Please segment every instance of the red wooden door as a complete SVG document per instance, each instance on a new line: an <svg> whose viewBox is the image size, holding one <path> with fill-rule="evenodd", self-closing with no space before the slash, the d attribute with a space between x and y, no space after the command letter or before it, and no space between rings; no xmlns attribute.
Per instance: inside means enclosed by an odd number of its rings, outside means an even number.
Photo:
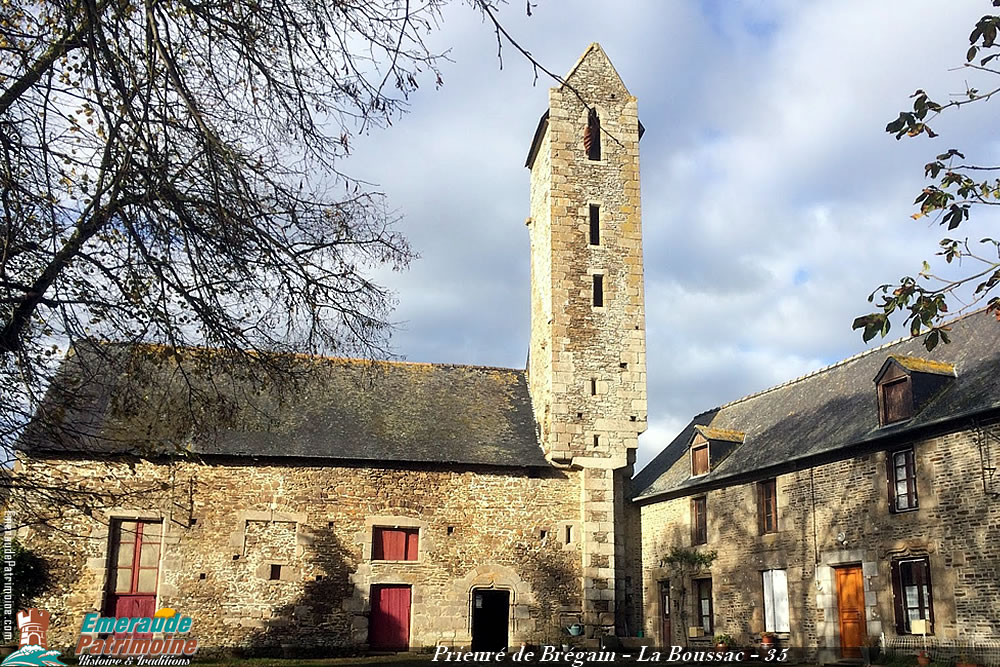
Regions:
<svg viewBox="0 0 1000 667"><path fill-rule="evenodd" d="M860 657L860 647L867 635L865 614L863 580L861 567L857 566L835 568L837 584L837 594L839 613L840 640L843 657Z"/></svg>
<svg viewBox="0 0 1000 667"><path fill-rule="evenodd" d="M162 523L156 522L132 521L117 521L112 524L112 557L109 569L109 586L110 592L107 604L109 614L120 617L150 617L155 613L156 593L160 555Z"/></svg>
<svg viewBox="0 0 1000 667"><path fill-rule="evenodd" d="M409 646L411 589L405 585L378 585L371 588L371 608L369 634L369 643L372 649L387 650L407 650Z"/></svg>

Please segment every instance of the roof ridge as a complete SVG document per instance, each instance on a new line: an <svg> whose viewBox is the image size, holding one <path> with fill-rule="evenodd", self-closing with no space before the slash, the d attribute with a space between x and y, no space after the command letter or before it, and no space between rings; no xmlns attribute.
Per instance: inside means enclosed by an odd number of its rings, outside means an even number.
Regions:
<svg viewBox="0 0 1000 667"><path fill-rule="evenodd" d="M906 335L875 347L855 354L797 377L773 386L744 396L718 406L717 411L726 408L794 384L874 353L899 344L923 334L925 329L916 335ZM947 326L966 318L980 313L988 309L988 305L983 307L957 316L940 326Z"/></svg>
<svg viewBox="0 0 1000 667"><path fill-rule="evenodd" d="M437 367L472 368L487 370L493 370L519 372L524 373L525 369L477 364L469 364L446 362L424 362L399 359L374 359L303 353L287 352L276 352L275 355L317 361L329 361L374 364L403 365ZM106 341L96 341L101 345L107 345L126 348L127 347L153 349L166 349L171 346L165 343L145 342L118 342ZM194 345L174 346L177 351L185 350L200 352L208 352L219 351L223 348ZM75 346L70 346L67 356L74 353ZM248 350L247 353L255 353Z"/></svg>

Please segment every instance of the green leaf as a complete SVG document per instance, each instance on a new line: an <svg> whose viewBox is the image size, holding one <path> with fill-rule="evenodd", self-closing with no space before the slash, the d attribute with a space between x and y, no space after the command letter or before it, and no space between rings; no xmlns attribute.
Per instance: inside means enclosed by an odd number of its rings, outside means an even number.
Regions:
<svg viewBox="0 0 1000 667"><path fill-rule="evenodd" d="M978 47L974 45L970 47L967 53L967 62L971 62L976 56L978 52Z"/></svg>
<svg viewBox="0 0 1000 667"><path fill-rule="evenodd" d="M937 330L932 330L924 339L924 344L925 348L929 351L933 350L937 345L939 341L939 334Z"/></svg>

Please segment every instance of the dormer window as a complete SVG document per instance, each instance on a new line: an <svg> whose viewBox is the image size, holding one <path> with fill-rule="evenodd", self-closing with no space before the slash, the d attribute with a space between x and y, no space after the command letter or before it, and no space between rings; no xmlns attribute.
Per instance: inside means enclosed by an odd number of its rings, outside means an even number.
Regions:
<svg viewBox="0 0 1000 667"><path fill-rule="evenodd" d="M732 452L744 439L744 433L731 430L698 425L690 443L691 476L696 477L708 474Z"/></svg>
<svg viewBox="0 0 1000 667"><path fill-rule="evenodd" d="M876 383L880 426L886 426L896 424L910 419L926 404L947 386L949 379L955 377L955 367L950 364L913 357L892 355L885 362L875 379Z"/></svg>

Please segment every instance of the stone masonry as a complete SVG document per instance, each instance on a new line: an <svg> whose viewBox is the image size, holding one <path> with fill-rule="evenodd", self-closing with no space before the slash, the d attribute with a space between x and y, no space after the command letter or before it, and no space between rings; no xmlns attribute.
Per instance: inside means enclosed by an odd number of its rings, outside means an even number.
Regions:
<svg viewBox="0 0 1000 667"><path fill-rule="evenodd" d="M899 514L889 513L887 494L886 450L879 450L777 476L778 533L758 535L756 512L756 482L752 480L699 494L707 497L708 542L698 550L716 550L718 557L709 569L694 576L712 578L716 633L728 633L744 644L756 640L764 629L761 571L771 569L787 570L791 634L783 636L787 646L817 647L835 658L839 642L834 566L858 562L863 568L867 632L872 635L885 634L891 642L895 634L890 559L902 556L928 556L933 586L934 641L996 639L1000 634L1000 505L984 484L982 450L987 432L1000 433L996 425L985 430L965 429L913 443L920 501L918 510ZM662 561L672 547L691 548L691 494L641 506L644 617L646 632L660 643L710 643L711 638L688 640L686 627L697 624L690 580ZM661 637L659 590L661 582L669 582L673 601L686 603L672 611L672 637ZM685 455L674 466L690 466L690 459Z"/></svg>
<svg viewBox="0 0 1000 667"><path fill-rule="evenodd" d="M272 401L263 422L256 411L244 420L242 403L207 407L220 413L219 438L206 449L171 410L149 408L150 394L184 402L169 386L175 350L153 350L167 367L156 366L138 400L97 405L96 411L122 408L124 423L105 413L116 442L127 442L135 421L140 435L150 433L194 454L171 459L126 455L126 450L73 449L60 443L22 452L18 474L28 488L70 488L92 494L87 511L54 506L48 524L26 530L23 540L52 564L55 585L36 604L52 612L51 644L62 647L74 640L85 612L108 610L114 587L108 580L115 567L111 527L121 520L163 522L155 605L174 608L195 618L194 633L206 648L267 651L290 645L301 649L358 648L369 643L372 586L411 586L409 647L471 644L474 590L494 588L510 592L508 643L557 644L567 640L566 626L583 623L586 639L638 629L632 603L640 565L625 541L636 537L640 513L628 499L637 439L647 425L645 337L637 105L599 45L592 44L549 98L549 109L534 139L530 155L531 323L527 384L518 384L517 372L499 372L506 380L489 381L487 372L421 364L383 374L392 399L334 382L336 373L299 396ZM417 560L384 561L373 558L373 532L380 527L418 535ZM599 120L600 159L590 159L583 141L594 112ZM594 304L594 275L603 279L603 304ZM592 210L597 212L600 240L590 237ZM307 436L281 443L283 432ZM414 419L410 397L422 401ZM120 375L134 379L136 364ZM509 398L524 387L522 403ZM454 397L456 382L469 389Z"/></svg>
<svg viewBox="0 0 1000 667"><path fill-rule="evenodd" d="M74 642L84 613L103 609L109 554L108 525L111 518L161 520L165 528L156 606L174 608L196 619L193 633L205 648L236 648L253 651L290 644L299 649L361 646L367 642L370 586L391 583L413 585L411 646L470 645L469 605L471 589L493 587L511 591L511 644L553 642L563 634L561 628L579 620L580 545L563 540L568 528L579 530L580 471L554 471L535 476L508 470L422 470L349 466L220 464L131 462L106 463L31 458L23 462L22 480L43 484L80 483L111 498L128 491L129 502L88 515L71 511L32 531L26 543L48 559L55 579L49 592L36 603L53 614L49 646L64 647ZM419 529L419 558L414 562L379 562L371 559L372 526L411 526ZM269 578L271 564L283 565L278 581Z"/></svg>
<svg viewBox="0 0 1000 667"><path fill-rule="evenodd" d="M600 46L593 43L566 77L566 84L550 89L549 108L529 157L531 172L531 325L529 384L543 447L553 464L582 468L584 483L581 504L582 523L584 623L606 633L621 625L624 600L615 595L624 588L624 504L638 436L646 429L646 373L638 145L639 133L636 99L629 93ZM600 122L601 159L590 160L583 146L590 108L595 109ZM599 207L600 240L594 245L589 239L591 206ZM593 305L593 275L603 275L603 306Z"/></svg>

